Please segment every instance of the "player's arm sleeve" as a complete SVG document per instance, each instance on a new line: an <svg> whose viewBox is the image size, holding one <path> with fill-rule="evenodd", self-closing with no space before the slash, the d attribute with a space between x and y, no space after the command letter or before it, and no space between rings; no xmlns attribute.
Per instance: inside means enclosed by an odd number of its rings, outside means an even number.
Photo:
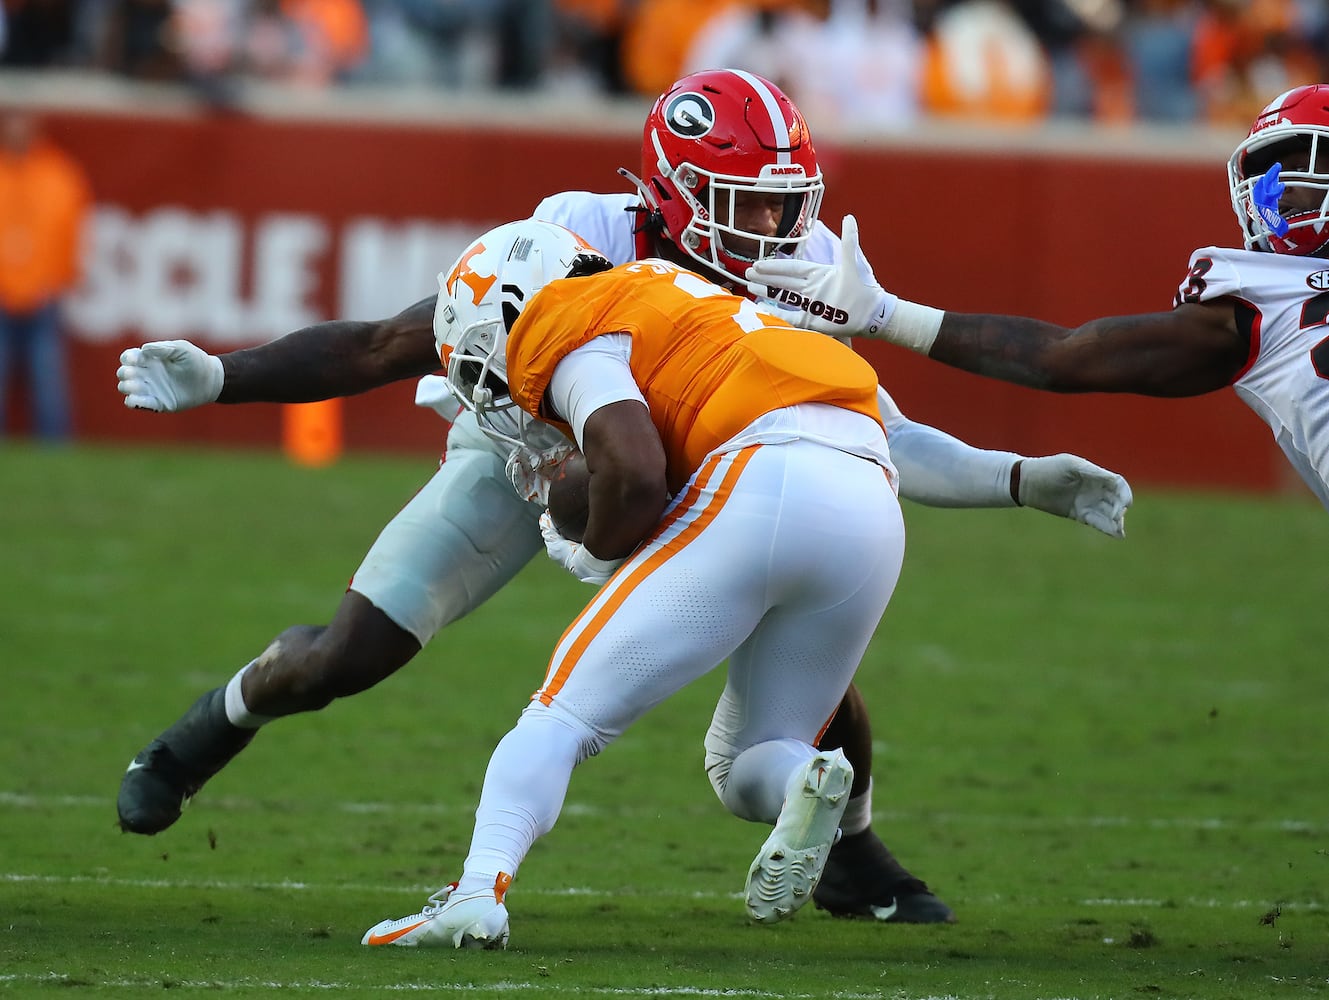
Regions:
<svg viewBox="0 0 1329 1000"><path fill-rule="evenodd" d="M901 497L932 507L975 508L1010 507L1016 503L1011 490L1011 474L1014 466L1023 456L1010 452L978 449L936 428L909 420L887 392L878 387L878 405L887 431L891 457L899 473Z"/></svg>
<svg viewBox="0 0 1329 1000"><path fill-rule="evenodd" d="M582 443L586 421L593 412L608 404L624 400L636 400L645 405L645 400L634 378L629 364L631 339L627 334L610 334L598 337L564 357L556 367L546 391L546 403L569 424L580 447Z"/></svg>

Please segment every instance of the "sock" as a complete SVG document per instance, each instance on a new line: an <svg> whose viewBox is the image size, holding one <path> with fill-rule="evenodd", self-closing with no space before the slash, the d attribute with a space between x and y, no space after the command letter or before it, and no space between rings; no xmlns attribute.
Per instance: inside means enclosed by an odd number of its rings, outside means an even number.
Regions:
<svg viewBox="0 0 1329 1000"><path fill-rule="evenodd" d="M464 896L492 889L501 872L513 877L534 841L552 828L560 813L573 769L584 756L582 746L594 736L578 724L535 703L524 712L517 724L500 742L491 756L482 790L472 841L456 893Z"/></svg>
<svg viewBox="0 0 1329 1000"><path fill-rule="evenodd" d="M257 661L252 661L239 670L228 683L225 690L225 706L228 719L235 727L247 729L257 729L274 718L253 713L246 707L243 697L241 685L244 673Z"/></svg>
<svg viewBox="0 0 1329 1000"><path fill-rule="evenodd" d="M870 778L867 790L858 796L850 798L847 805L840 825L843 835L847 837L860 833L868 829L871 824L872 798L872 779Z"/></svg>

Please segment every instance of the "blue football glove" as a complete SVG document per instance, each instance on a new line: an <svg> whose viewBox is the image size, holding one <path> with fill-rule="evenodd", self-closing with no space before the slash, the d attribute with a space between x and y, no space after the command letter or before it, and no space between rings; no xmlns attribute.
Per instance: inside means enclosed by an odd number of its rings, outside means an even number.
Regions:
<svg viewBox="0 0 1329 1000"><path fill-rule="evenodd" d="M1286 185L1278 179L1282 168L1281 163L1274 163L1252 186L1251 198L1260 219L1272 234L1281 237L1287 233L1289 225L1279 212L1279 201Z"/></svg>

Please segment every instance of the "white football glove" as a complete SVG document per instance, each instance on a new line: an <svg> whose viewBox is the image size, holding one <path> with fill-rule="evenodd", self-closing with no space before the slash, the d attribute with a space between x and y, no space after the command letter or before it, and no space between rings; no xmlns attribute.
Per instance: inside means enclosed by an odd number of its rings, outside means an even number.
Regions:
<svg viewBox="0 0 1329 1000"><path fill-rule="evenodd" d="M525 446L518 447L510 454L505 464L505 472L517 493L523 500L547 504L550 485L561 464L576 451L575 446L569 443L539 452Z"/></svg>
<svg viewBox="0 0 1329 1000"><path fill-rule="evenodd" d="M1087 525L1115 538L1124 538L1124 517L1133 499L1132 492L1125 479L1078 456L1063 453L1053 456L1023 459L1020 467L1019 503Z"/></svg>
<svg viewBox="0 0 1329 1000"><path fill-rule="evenodd" d="M851 336L878 337L895 310L899 297L884 290L870 274L860 273L858 228L855 217L847 214L843 220L840 260L835 265L790 258L769 257L758 260L746 272L748 288L754 295L763 296L796 310L794 322L802 328L838 337Z"/></svg>
<svg viewBox="0 0 1329 1000"><path fill-rule="evenodd" d="M118 370L119 390L125 397L125 406L163 412L179 412L213 402L219 397L224 379L224 370L221 360L184 339L146 343L140 347L125 350L120 357L121 365Z"/></svg>
<svg viewBox="0 0 1329 1000"><path fill-rule="evenodd" d="M539 522L547 553L552 559L582 582L598 585L605 583L625 560L601 560L592 555L585 547L562 536L554 525L550 512L546 510L542 514Z"/></svg>

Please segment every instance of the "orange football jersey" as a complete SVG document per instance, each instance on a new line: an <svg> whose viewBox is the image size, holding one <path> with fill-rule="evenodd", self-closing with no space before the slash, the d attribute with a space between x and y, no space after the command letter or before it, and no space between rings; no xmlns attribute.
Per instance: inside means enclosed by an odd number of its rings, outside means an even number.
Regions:
<svg viewBox="0 0 1329 1000"><path fill-rule="evenodd" d="M564 356L600 335L623 332L632 336L631 369L662 440L668 461L667 476L671 491L682 486L706 456L764 414L786 406L814 402L838 406L879 420L876 373L869 363L832 338L798 329L689 271L659 259L629 263L600 274L554 281L533 297L511 329L507 349L507 368L513 399L528 413L549 421L539 406L555 369Z"/></svg>

